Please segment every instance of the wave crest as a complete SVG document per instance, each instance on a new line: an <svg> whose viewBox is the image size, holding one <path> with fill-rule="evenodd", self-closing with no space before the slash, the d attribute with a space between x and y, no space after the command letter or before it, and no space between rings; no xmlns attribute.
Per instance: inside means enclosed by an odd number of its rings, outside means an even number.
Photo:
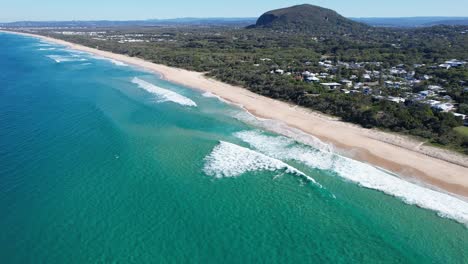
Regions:
<svg viewBox="0 0 468 264"><path fill-rule="evenodd" d="M165 89L154 85L150 83L136 77L132 79L132 83L136 84L141 88L151 93L157 95L160 99L159 103L160 102L166 102L168 101L176 103L182 105L186 106L197 107L196 103L190 99L184 96L170 90Z"/></svg>
<svg viewBox="0 0 468 264"><path fill-rule="evenodd" d="M300 176L318 185L319 185L315 180L297 169L279 160L249 149L230 143L223 141L221 141L205 159L204 171L207 175L217 177L215 178L232 177L236 177L248 172L261 171L279 171Z"/></svg>
<svg viewBox="0 0 468 264"><path fill-rule="evenodd" d="M48 55L47 57L53 60L57 63L68 62L84 61L88 61L87 59L78 57L79 56L71 56L53 55Z"/></svg>
<svg viewBox="0 0 468 264"><path fill-rule="evenodd" d="M439 216L449 218L457 221L468 226L468 203L446 193L440 192L403 180L392 174L376 167L338 155L334 153L316 149L310 147L297 144L294 140L281 136L267 136L258 131L244 131L233 134L238 138L242 140L261 152L271 157L283 160L295 160L313 168L332 171L336 173L341 177L369 189L373 189L398 198L408 204L435 211Z"/></svg>

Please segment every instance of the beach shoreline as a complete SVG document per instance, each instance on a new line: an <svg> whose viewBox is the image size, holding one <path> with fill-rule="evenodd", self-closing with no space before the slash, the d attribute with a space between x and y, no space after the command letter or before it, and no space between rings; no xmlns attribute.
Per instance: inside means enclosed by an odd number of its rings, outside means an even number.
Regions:
<svg viewBox="0 0 468 264"><path fill-rule="evenodd" d="M0 32L12 33L39 38L46 41L66 46L72 49L123 62L161 75L163 79L195 89L211 93L218 96L227 101L240 106L257 117L274 120L304 132L334 146L341 155L379 167L394 173L411 182L417 182L435 189L454 194L463 198L468 198L468 156L429 146L424 146L421 142L406 136L376 130L365 129L356 125L341 121L337 118L324 115L305 108L259 95L244 88L231 85L206 77L203 73L195 72L153 63L142 59L100 50L36 34L0 30Z"/></svg>

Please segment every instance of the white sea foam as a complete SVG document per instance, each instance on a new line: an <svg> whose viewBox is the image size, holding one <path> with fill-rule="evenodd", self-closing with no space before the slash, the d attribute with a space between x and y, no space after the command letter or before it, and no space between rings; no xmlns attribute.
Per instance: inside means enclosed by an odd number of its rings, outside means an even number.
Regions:
<svg viewBox="0 0 468 264"><path fill-rule="evenodd" d="M327 152L333 152L334 150L333 146L329 144L323 142L317 138L298 129L291 127L284 123L276 120L266 119L257 117L253 115L247 111L239 111L237 110L232 113L233 117L241 121L254 126L273 132L280 134L293 139L298 142L302 143Z"/></svg>
<svg viewBox="0 0 468 264"><path fill-rule="evenodd" d="M45 51L56 50L56 48L40 48L37 50L41 51Z"/></svg>
<svg viewBox="0 0 468 264"><path fill-rule="evenodd" d="M237 133L234 135L247 143L259 151L273 158L284 160L294 160L311 167L334 172L345 179L356 183L363 187L380 191L392 196L396 197L408 204L435 211L439 216L453 219L468 226L468 203L453 196L412 183L399 178L398 177L373 166L360 162L326 151L314 149L308 146L300 145L293 140L282 136L271 136L265 135L258 131L247 131Z"/></svg>
<svg viewBox="0 0 468 264"><path fill-rule="evenodd" d="M154 85L150 83L135 77L131 82L136 84L141 88L157 96L159 100L159 102L168 102L168 101L176 103L182 105L186 106L197 107L196 103L190 99L173 91L162 88Z"/></svg>
<svg viewBox="0 0 468 264"><path fill-rule="evenodd" d="M114 59L103 57L95 55L93 55L94 60L95 59L108 61L115 65L125 67L123 66L127 66L129 65L125 63Z"/></svg>
<svg viewBox="0 0 468 264"><path fill-rule="evenodd" d="M226 142L221 141L205 159L204 172L208 175L218 178L229 177L236 177L248 172L263 171L280 171L284 173L294 174L305 178L317 184L315 180L297 169L279 160L241 146Z"/></svg>
<svg viewBox="0 0 468 264"><path fill-rule="evenodd" d="M71 56L53 55L48 55L47 57L53 60L57 63L67 62L86 61L88 60L86 58L82 58L78 56Z"/></svg>
<svg viewBox="0 0 468 264"><path fill-rule="evenodd" d="M210 92L206 92L202 94L203 97L212 98L218 98L220 97Z"/></svg>
<svg viewBox="0 0 468 264"><path fill-rule="evenodd" d="M108 59L109 61L115 65L120 66L129 66L123 62L116 60L112 59Z"/></svg>
<svg viewBox="0 0 468 264"><path fill-rule="evenodd" d="M228 102L219 96L214 94L210 92L206 92L201 95L204 97L209 98L213 98L217 99L222 102L226 103L230 103Z"/></svg>

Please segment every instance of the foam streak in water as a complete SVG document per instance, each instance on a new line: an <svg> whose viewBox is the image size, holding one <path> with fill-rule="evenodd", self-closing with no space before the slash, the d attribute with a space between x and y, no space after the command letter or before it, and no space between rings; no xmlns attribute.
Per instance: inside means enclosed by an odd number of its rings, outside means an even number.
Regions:
<svg viewBox="0 0 468 264"><path fill-rule="evenodd" d="M131 82L136 84L141 88L149 92L158 96L160 100L160 102L166 102L168 101L176 103L181 105L195 107L198 105L195 102L188 98L175 92L156 86L150 83L135 77Z"/></svg>
<svg viewBox="0 0 468 264"><path fill-rule="evenodd" d="M348 180L356 183L363 187L380 191L398 198L408 204L415 205L419 207L429 209L437 212L439 216L453 219L468 226L468 203L448 194L440 192L406 181L373 166L328 152L297 144L294 140L281 136L268 136L263 134L258 131L247 131L237 133L234 135L261 152L271 157L283 160L295 160L311 167L335 172L340 176Z"/></svg>
<svg viewBox="0 0 468 264"><path fill-rule="evenodd" d="M58 63L66 62L87 61L87 59L78 57L76 56L70 56L52 55L48 55L47 57L53 60L57 63Z"/></svg>
<svg viewBox="0 0 468 264"><path fill-rule="evenodd" d="M103 60L108 61L117 66L121 66L123 67L128 66L127 64L121 61L120 61L114 59L93 55L93 58L99 60Z"/></svg>

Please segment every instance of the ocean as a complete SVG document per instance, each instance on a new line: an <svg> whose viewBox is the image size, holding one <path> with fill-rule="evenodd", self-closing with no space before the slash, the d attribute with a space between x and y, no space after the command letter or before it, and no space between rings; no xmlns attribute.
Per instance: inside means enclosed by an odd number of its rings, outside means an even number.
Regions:
<svg viewBox="0 0 468 264"><path fill-rule="evenodd" d="M388 172L335 154L333 148L312 137L273 121L259 119L213 95L168 82L153 73L119 62L72 50L33 38L0 33L0 229L0 263L468 263L468 203L458 198L404 181Z"/></svg>

